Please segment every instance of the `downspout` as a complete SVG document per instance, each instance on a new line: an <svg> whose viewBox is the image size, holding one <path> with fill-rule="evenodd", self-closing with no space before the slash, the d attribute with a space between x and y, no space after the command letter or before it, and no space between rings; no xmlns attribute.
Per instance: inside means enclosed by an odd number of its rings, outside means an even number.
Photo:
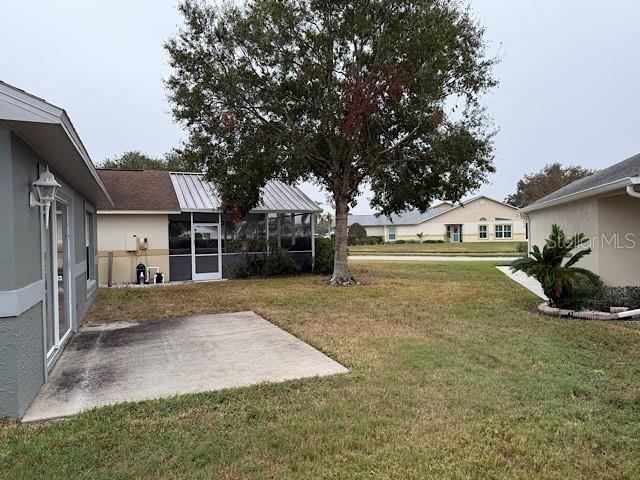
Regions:
<svg viewBox="0 0 640 480"><path fill-rule="evenodd" d="M629 196L636 198L640 198L640 192L636 191L634 187L634 185L629 185L626 187L626 191Z"/></svg>
<svg viewBox="0 0 640 480"><path fill-rule="evenodd" d="M640 177L631 177L632 185L628 185L626 188L626 193L630 196L634 198L640 198L640 192L635 190L635 185L640 184ZM634 309L623 312L617 313L617 318L628 318L638 316L640 315L640 309Z"/></svg>
<svg viewBox="0 0 640 480"><path fill-rule="evenodd" d="M626 189L626 193L630 196L636 198L640 198L640 192L639 192L635 190L635 185L636 185L640 184L640 176L636 177L630 177L629 179L632 183L633 184L627 186Z"/></svg>

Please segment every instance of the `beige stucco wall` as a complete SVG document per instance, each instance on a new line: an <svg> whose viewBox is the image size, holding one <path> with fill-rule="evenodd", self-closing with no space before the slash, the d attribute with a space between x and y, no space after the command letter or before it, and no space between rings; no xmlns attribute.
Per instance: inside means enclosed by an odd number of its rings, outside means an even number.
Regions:
<svg viewBox="0 0 640 480"><path fill-rule="evenodd" d="M112 283L128 283L135 282L135 268L138 263L144 263L147 267L157 266L164 275L165 281L169 281L168 232L168 216L164 214L98 214L97 230L99 263L99 284L106 284L108 280L108 251L113 252L113 268ZM126 251L126 238L134 234L141 238L147 238L148 244L147 250L139 250L132 252Z"/></svg>
<svg viewBox="0 0 640 480"><path fill-rule="evenodd" d="M612 197L598 199L598 209L599 237L592 242L594 250L599 250L599 274L606 283L616 286L635 285L640 285L640 199L635 199L625 194Z"/></svg>
<svg viewBox="0 0 640 480"><path fill-rule="evenodd" d="M640 201L622 193L618 195L581 200L529 213L531 238L532 243L542 248L553 223L557 224L569 235L583 233L591 239L588 244L593 249L592 253L580 261L579 265L600 275L605 283L613 286L640 285Z"/></svg>
<svg viewBox="0 0 640 480"><path fill-rule="evenodd" d="M414 225L397 225L397 239L410 240L417 240L417 233L424 232L424 239L445 240L446 224L463 224L463 242L506 241L524 241L526 237L525 224L516 210L503 204L484 197L481 197L460 207L447 212L420 224ZM512 238L500 239L495 238L495 224L510 224L512 228ZM487 239L479 239L479 224L487 225ZM485 217L486 221L480 222L481 218ZM507 220L495 220L502 217ZM385 239L389 238L385 234Z"/></svg>
<svg viewBox="0 0 640 480"><path fill-rule="evenodd" d="M382 226L366 226L364 227L367 232L367 236L384 236L384 227Z"/></svg>
<svg viewBox="0 0 640 480"><path fill-rule="evenodd" d="M529 213L529 230L531 241L531 246L536 245L542 249L554 223L559 225L568 237L579 233L583 233L590 238L598 235L598 200L594 198L580 201L572 202ZM580 266L599 273L598 261L599 251L595 249L592 254L585 257L580 261Z"/></svg>

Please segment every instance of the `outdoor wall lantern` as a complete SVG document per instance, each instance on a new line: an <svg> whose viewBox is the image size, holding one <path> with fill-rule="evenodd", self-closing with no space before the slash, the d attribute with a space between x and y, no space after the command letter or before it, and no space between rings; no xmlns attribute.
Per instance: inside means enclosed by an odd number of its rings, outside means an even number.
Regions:
<svg viewBox="0 0 640 480"><path fill-rule="evenodd" d="M30 207L36 207L34 206L44 207L45 224L45 228L48 228L49 224L50 207L55 198L56 191L61 185L56 180L54 176L47 167L46 171L42 173L38 179L31 184L35 190L35 195L33 191L30 192Z"/></svg>

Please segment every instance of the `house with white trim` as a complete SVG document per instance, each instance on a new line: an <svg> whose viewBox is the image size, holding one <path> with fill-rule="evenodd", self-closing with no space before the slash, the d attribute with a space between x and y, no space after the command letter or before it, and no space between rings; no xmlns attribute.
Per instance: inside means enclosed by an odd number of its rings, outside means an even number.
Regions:
<svg viewBox="0 0 640 480"><path fill-rule="evenodd" d="M381 236L386 243L401 240L418 240L421 233L423 240L435 240L457 242L519 241L526 240L526 226L520 216L517 208L483 195L455 205L450 202L443 202L423 212L413 210L389 217L381 215L349 215L348 226L358 223L366 229L368 236Z"/></svg>

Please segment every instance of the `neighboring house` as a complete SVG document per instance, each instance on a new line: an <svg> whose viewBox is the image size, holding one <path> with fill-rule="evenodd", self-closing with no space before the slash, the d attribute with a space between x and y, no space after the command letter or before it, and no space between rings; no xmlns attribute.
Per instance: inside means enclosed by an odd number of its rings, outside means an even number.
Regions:
<svg viewBox="0 0 640 480"><path fill-rule="evenodd" d="M583 233L589 237L589 245L594 251L579 262L580 266L587 268L600 275L605 283L615 286L640 285L640 154L639 154L570 184L523 208L520 213L528 220L530 239L530 249L534 244L542 248L553 224L557 224L569 235Z"/></svg>
<svg viewBox="0 0 640 480"><path fill-rule="evenodd" d="M516 208L485 196L480 196L457 205L444 202L422 213L416 210L390 217L370 215L349 215L348 225L358 223L366 229L368 236L381 236L385 242L400 240L418 240L418 233L423 233L423 240L439 240L455 242L514 241L524 241L526 237L526 228Z"/></svg>
<svg viewBox="0 0 640 480"><path fill-rule="evenodd" d="M100 264L100 284L108 284L110 274L112 283L135 283L138 276L137 265L142 264L148 272L147 277L153 284L156 273L163 273L164 281L207 280L233 277L236 265L250 254L264 254L276 248L284 249L306 271L310 271L315 253L313 241L314 216L322 210L299 189L276 181L269 182L263 190L261 203L242 218L221 210L221 202L212 184L204 180L201 174L145 170L117 170L99 169L99 174L113 199L114 206L98 204L98 252Z"/></svg>
<svg viewBox="0 0 640 480"><path fill-rule="evenodd" d="M110 199L81 141L65 111L24 91L0 82L0 225L0 367L0 416L22 417L36 395L66 343L83 319L97 292L96 220L95 207L98 202L108 206Z"/></svg>

